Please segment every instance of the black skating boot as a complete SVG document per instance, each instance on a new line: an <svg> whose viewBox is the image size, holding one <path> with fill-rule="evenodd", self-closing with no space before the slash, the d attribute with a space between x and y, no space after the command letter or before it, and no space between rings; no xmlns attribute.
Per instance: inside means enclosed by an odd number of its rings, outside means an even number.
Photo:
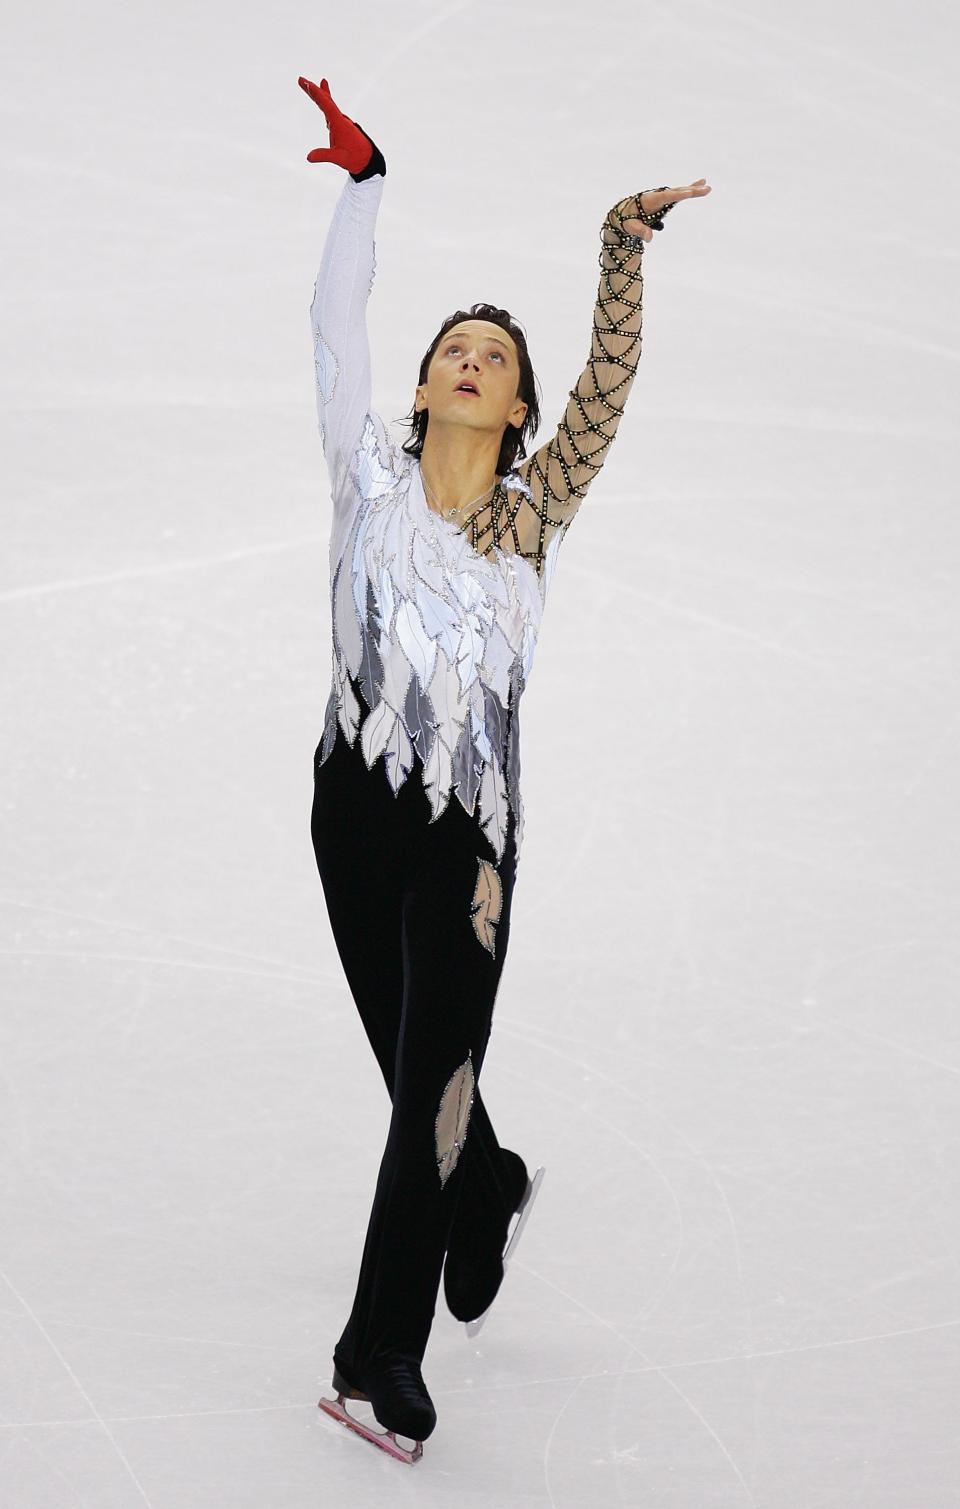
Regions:
<svg viewBox="0 0 960 1509"><path fill-rule="evenodd" d="M423 1380L419 1362L415 1358L396 1352L386 1353L365 1365L357 1366L344 1360L334 1351L333 1386L338 1395L337 1401L321 1400L319 1407L392 1455L408 1462L417 1461L422 1454L422 1444L435 1429L436 1412ZM351 1416L344 1403L351 1399L368 1402L384 1432L378 1432ZM396 1440L398 1434L417 1443L412 1451L405 1450Z"/></svg>
<svg viewBox="0 0 960 1509"><path fill-rule="evenodd" d="M504 1277L503 1255L510 1223L516 1213L530 1199L531 1183L523 1158L508 1149L502 1149L510 1168L511 1188L506 1209L497 1216L490 1215L476 1216L469 1221L455 1222L447 1252L443 1276L445 1300L449 1309L458 1320L472 1322L485 1313L496 1297Z"/></svg>

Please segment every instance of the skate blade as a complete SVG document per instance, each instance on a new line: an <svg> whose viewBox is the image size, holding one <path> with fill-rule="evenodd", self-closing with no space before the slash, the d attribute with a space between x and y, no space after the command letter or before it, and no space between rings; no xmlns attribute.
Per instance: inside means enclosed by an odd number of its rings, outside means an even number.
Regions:
<svg viewBox="0 0 960 1509"><path fill-rule="evenodd" d="M386 1431L375 1431L350 1415L346 1408L343 1394L335 1400L323 1398L318 1402L318 1407L330 1416L383 1450L396 1459L411 1464L419 1460L423 1453L423 1442L417 1442L412 1450L408 1450L400 1445L394 1432Z"/></svg>
<svg viewBox="0 0 960 1509"><path fill-rule="evenodd" d="M535 1172L524 1200L519 1209L519 1217L504 1251L502 1260L505 1271L509 1259L517 1244L531 1212L545 1173L545 1167L540 1165ZM465 1324L467 1336L472 1338L480 1331L492 1308L492 1304L482 1315Z"/></svg>

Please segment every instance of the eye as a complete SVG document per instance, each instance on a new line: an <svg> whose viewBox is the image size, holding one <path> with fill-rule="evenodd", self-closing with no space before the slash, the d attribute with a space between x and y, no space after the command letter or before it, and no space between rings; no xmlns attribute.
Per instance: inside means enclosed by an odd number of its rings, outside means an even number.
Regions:
<svg viewBox="0 0 960 1509"><path fill-rule="evenodd" d="M447 349L448 354L454 351L459 351L460 347L456 343L452 343Z"/></svg>
<svg viewBox="0 0 960 1509"><path fill-rule="evenodd" d="M504 354L498 351L494 351L489 354L497 357L502 364L504 361Z"/></svg>

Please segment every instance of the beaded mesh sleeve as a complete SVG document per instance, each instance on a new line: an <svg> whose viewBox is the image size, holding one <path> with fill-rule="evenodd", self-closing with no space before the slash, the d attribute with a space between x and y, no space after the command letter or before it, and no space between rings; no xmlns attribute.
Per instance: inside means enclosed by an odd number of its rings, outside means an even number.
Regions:
<svg viewBox="0 0 960 1509"><path fill-rule="evenodd" d="M640 358L642 341L642 256L645 243L624 230L623 220L638 216L638 196L628 196L610 209L602 226L601 274L593 318L591 350L554 436L497 484L491 497L464 520L463 528L476 552L487 555L495 546L526 558L542 578L549 546L572 520L605 459L617 431Z"/></svg>

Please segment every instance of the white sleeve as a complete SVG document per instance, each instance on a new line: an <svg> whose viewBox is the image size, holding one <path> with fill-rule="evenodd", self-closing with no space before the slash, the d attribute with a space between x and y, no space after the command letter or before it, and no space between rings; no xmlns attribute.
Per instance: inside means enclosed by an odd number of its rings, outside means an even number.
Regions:
<svg viewBox="0 0 960 1509"><path fill-rule="evenodd" d="M345 473L361 436L364 418L371 404L371 368L365 311L373 283L375 267L375 226L385 178L378 174L357 184L348 174L332 217L324 246L310 311L314 346L318 421L332 487L335 512L346 505Z"/></svg>

